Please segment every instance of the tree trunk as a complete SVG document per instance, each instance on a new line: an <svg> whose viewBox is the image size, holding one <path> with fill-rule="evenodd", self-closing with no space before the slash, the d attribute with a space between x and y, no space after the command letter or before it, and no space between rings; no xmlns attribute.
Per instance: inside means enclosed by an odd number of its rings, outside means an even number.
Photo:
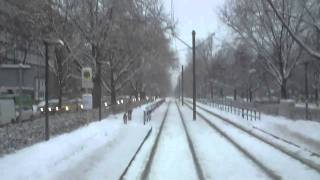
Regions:
<svg viewBox="0 0 320 180"><path fill-rule="evenodd" d="M141 89L139 87L139 83L137 79L135 83L136 84L135 93L135 98L138 99Z"/></svg>
<svg viewBox="0 0 320 180"><path fill-rule="evenodd" d="M93 104L93 108L97 108L99 107L100 99L99 95L100 87L99 78L100 78L97 74L93 80L93 87L92 96Z"/></svg>
<svg viewBox="0 0 320 180"><path fill-rule="evenodd" d="M63 94L62 89L62 85L60 81L59 84L59 88L58 101L59 99L58 106L60 110L62 106L62 92Z"/></svg>
<svg viewBox="0 0 320 180"><path fill-rule="evenodd" d="M271 89L267 78L265 72L262 77L265 85L267 89L267 91L268 99L271 100Z"/></svg>
<svg viewBox="0 0 320 180"><path fill-rule="evenodd" d="M111 90L111 103L112 105L116 104L116 91L115 87L114 76L113 70L111 67L110 74L110 84L111 88L110 86Z"/></svg>
<svg viewBox="0 0 320 180"><path fill-rule="evenodd" d="M315 88L315 100L316 106L319 106L319 97L318 88Z"/></svg>
<svg viewBox="0 0 320 180"><path fill-rule="evenodd" d="M213 87L211 83L210 85L210 91L211 101L213 98Z"/></svg>
<svg viewBox="0 0 320 180"><path fill-rule="evenodd" d="M287 88L287 79L283 79L282 83L281 84L281 99L288 99Z"/></svg>
<svg viewBox="0 0 320 180"><path fill-rule="evenodd" d="M93 77L93 82L92 99L93 103L92 101L93 108L97 108L99 107L99 103L101 103L100 90L101 90L100 85L100 81L99 83L100 77L98 72L96 72L96 74L94 78ZM95 58L97 68L96 66L97 71L98 70L100 65L100 63L98 63L97 51L97 47L93 44L91 44L92 56L93 57Z"/></svg>

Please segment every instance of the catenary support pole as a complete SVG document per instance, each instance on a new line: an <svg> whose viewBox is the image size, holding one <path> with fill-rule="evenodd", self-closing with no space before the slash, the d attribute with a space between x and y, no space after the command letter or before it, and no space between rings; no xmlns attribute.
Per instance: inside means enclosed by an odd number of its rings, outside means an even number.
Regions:
<svg viewBox="0 0 320 180"><path fill-rule="evenodd" d="M196 120L196 79L195 68L196 70L195 65L196 67L195 60L195 37L196 33L193 29L192 34L192 43L193 59L193 120Z"/></svg>
<svg viewBox="0 0 320 180"><path fill-rule="evenodd" d="M181 94L182 98L182 107L184 104L184 71L183 73L184 69L183 65L182 64L181 78L181 88L182 90Z"/></svg>

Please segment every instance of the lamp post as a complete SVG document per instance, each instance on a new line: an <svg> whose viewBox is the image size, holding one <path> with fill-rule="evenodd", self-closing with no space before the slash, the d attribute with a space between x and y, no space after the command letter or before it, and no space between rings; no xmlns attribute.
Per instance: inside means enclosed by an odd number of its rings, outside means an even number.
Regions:
<svg viewBox="0 0 320 180"><path fill-rule="evenodd" d="M49 74L49 58L48 51L49 45L55 45L59 44L63 46L64 45L63 41L59 40L44 39L43 42L45 46L45 139L46 141L49 140L50 136L49 127L49 120L48 103L49 94L48 92Z"/></svg>
<svg viewBox="0 0 320 180"><path fill-rule="evenodd" d="M22 67L23 69L23 65L21 62L19 65L19 114L18 119L20 122L20 118L22 114L22 95L23 91L22 90L22 86L23 82L22 81L23 71Z"/></svg>

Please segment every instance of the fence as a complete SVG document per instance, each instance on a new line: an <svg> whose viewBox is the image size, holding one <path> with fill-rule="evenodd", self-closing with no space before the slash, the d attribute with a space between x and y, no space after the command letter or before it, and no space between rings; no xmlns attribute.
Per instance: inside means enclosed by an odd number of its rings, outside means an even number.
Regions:
<svg viewBox="0 0 320 180"><path fill-rule="evenodd" d="M210 100L206 99L200 99L199 102L203 103L208 105L219 109L223 111L231 113L237 115L241 116L243 119L250 120L261 120L261 112L259 111L255 108L244 107L239 105L238 103L234 103L232 100L222 99L214 99Z"/></svg>
<svg viewBox="0 0 320 180"><path fill-rule="evenodd" d="M156 109L162 104L165 102L165 99L161 99L161 100L156 102L152 104L145 108L147 109L142 113L144 113L143 120L144 123L151 120L151 113Z"/></svg>

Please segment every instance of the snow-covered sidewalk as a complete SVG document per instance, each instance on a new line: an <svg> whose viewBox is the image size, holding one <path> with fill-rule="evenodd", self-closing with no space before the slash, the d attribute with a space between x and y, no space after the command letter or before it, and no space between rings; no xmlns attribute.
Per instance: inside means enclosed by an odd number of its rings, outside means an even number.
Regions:
<svg viewBox="0 0 320 180"><path fill-rule="evenodd" d="M16 153L4 156L0 160L0 175L1 179L9 180L14 179L64 179L118 179L137 149L150 128L149 126L144 126L142 119L144 106L134 109L133 114L133 120L129 121L128 125L123 125L122 114L111 116L99 122L95 122L90 124L70 133L63 134L53 138L49 141L36 144L16 152Z"/></svg>

